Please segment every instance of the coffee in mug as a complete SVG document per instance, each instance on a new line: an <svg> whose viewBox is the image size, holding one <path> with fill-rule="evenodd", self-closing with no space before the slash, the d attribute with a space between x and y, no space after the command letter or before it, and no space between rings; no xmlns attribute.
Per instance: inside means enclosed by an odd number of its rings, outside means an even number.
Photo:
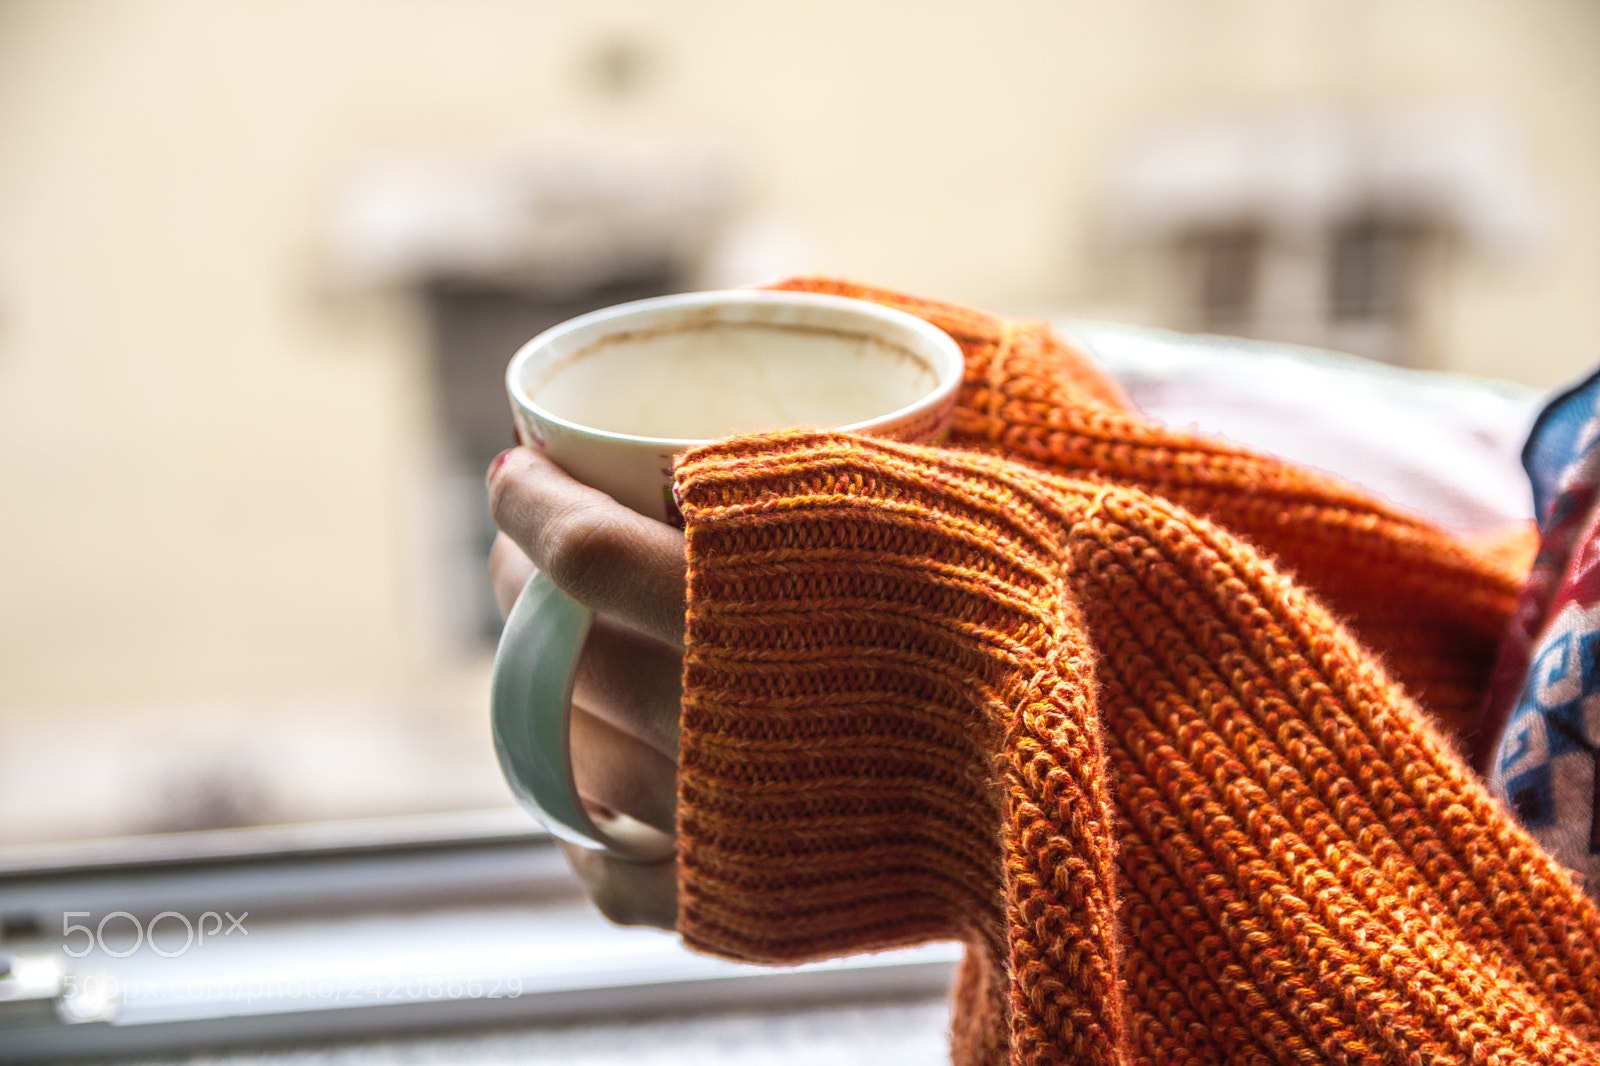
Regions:
<svg viewBox="0 0 1600 1066"><path fill-rule="evenodd" d="M743 290L659 297L603 309L554 327L525 344L507 367L507 389L522 439L541 448L568 473L649 517L679 523L670 489L673 457L691 446L730 435L799 427L837 429L914 442L931 442L944 432L952 415L963 364L960 349L949 336L921 319L876 304L823 294Z"/></svg>
<svg viewBox="0 0 1600 1066"><path fill-rule="evenodd" d="M861 422L910 406L934 390L938 382L937 368L902 345L875 335L759 323L708 322L679 328L635 330L604 336L543 372L527 387L530 398L540 407L570 421L602 431L676 440L713 439L739 433L757 433L792 427L830 428Z"/></svg>

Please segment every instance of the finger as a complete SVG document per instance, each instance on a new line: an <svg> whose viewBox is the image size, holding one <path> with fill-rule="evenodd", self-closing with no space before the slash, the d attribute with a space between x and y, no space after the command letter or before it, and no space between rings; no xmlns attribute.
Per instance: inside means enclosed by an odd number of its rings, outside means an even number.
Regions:
<svg viewBox="0 0 1600 1066"><path fill-rule="evenodd" d="M512 607L534 571L532 563L517 545L503 533L498 533L492 545L489 558L489 572L496 601L502 618L508 617Z"/></svg>
<svg viewBox="0 0 1600 1066"><path fill-rule="evenodd" d="M580 657L574 683L573 701L604 721L675 761L680 727L683 664L681 652L597 614Z"/></svg>
<svg viewBox="0 0 1600 1066"><path fill-rule="evenodd" d="M685 551L682 533L620 505L604 493L575 481L539 451L518 447L502 454L490 471L488 486L493 520L552 582L585 606L615 616L627 624L677 647L682 647L685 606Z"/></svg>
<svg viewBox="0 0 1600 1066"><path fill-rule="evenodd" d="M677 757L681 696L682 656L674 648L597 614L583 648L575 678L573 700L620 729L670 757ZM509 537L499 534L490 551L491 582L503 617L508 614L533 571L532 563Z"/></svg>
<svg viewBox="0 0 1600 1066"><path fill-rule="evenodd" d="M558 841L570 866L584 887L587 894L600 913L615 924L651 926L671 931L676 927L677 907L677 868L675 858L648 864L621 860L565 842Z"/></svg>
<svg viewBox="0 0 1600 1066"><path fill-rule="evenodd" d="M668 835L674 831L676 803L676 765L672 759L579 706L572 706L569 741L574 778L579 797L588 805L628 816Z"/></svg>

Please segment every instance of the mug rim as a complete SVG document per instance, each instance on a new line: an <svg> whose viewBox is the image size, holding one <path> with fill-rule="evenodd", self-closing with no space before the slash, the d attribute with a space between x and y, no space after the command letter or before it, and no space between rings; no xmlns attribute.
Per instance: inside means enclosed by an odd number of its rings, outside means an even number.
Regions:
<svg viewBox="0 0 1600 1066"><path fill-rule="evenodd" d="M933 367L938 376L933 388L914 401L890 412L841 426L817 427L832 432L870 432L876 427L905 423L936 409L960 388L964 369L964 354L951 335L915 315L873 302L830 294L798 291L737 289L700 291L651 297L597 309L550 327L522 344L509 362L505 377L507 393L515 403L532 415L572 433L594 439L645 445L675 451L709 443L719 438L681 438L653 437L600 429L569 420L536 403L522 386L523 371L539 352L573 334L640 314L733 304L825 307L911 331L933 351L944 353L946 365Z"/></svg>

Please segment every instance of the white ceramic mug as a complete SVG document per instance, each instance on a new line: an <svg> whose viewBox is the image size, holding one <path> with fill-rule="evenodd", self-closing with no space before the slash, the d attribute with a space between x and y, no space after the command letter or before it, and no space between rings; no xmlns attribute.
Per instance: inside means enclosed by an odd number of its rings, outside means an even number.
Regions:
<svg viewBox="0 0 1600 1066"><path fill-rule="evenodd" d="M948 430L961 380L963 353L949 336L921 319L877 304L829 295L761 290L688 293L638 301L586 314L541 333L518 350L507 370L507 390L521 439L542 450L568 473L648 517L682 526L673 487L672 461L678 452L738 432L759 432L797 426L853 432L917 443L935 442ZM588 816L575 787L568 744L570 699L576 663L591 615L538 573L528 583L508 617L496 656L491 693L492 730L501 767L518 800L555 835L585 847L645 861L670 855L670 838L623 817L603 829Z"/></svg>

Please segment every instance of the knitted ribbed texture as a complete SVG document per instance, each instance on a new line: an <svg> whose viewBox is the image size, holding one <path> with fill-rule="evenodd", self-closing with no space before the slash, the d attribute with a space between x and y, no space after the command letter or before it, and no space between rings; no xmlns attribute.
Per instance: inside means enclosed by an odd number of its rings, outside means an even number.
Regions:
<svg viewBox="0 0 1600 1066"><path fill-rule="evenodd" d="M1264 551L1323 600L1371 649L1381 649L1388 669L1456 736L1472 733L1482 706L1487 678L1530 560L1508 566L1508 554L1470 553L1459 540L1361 490L1217 437L1161 425L1133 411L1117 386L1045 324L1001 319L977 311L849 283L801 278L779 286L872 300L923 317L955 338L967 355L965 381L949 445L1004 454L1064 474L1141 488L1219 523Z"/></svg>
<svg viewBox="0 0 1600 1066"><path fill-rule="evenodd" d="M677 470L689 545L690 574L679 804L681 933L695 947L738 958L781 963L946 937L967 942L953 1029L957 1062L1596 1062L1600 1048L1600 913L1500 810L1391 675L1423 690L1453 725L1467 724L1494 638L1515 597L1515 576L1421 523L1332 482L1228 446L1154 426L1122 409L1116 391L1041 328L835 285L918 312L957 336L970 360L953 448L919 448L827 434L784 434L718 443L687 456ZM1306 584L1353 622L1390 672L1320 604ZM1259 548L1298 572L1293 582Z"/></svg>

